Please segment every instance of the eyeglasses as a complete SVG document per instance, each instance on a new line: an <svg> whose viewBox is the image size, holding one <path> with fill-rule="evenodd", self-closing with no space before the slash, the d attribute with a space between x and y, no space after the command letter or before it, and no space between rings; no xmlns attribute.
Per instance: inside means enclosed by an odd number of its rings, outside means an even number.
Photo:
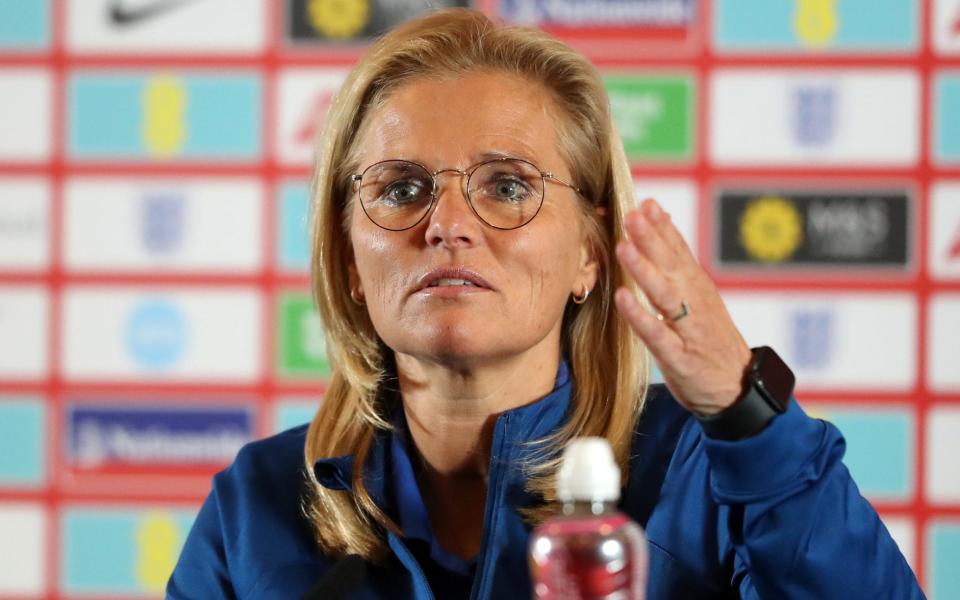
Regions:
<svg viewBox="0 0 960 600"><path fill-rule="evenodd" d="M542 205L546 180L550 179L581 193L580 189L525 160L513 158L496 158L469 167L465 170L450 168L430 172L422 165L407 160L387 160L370 165L360 174L352 174L351 181L359 183L358 192L362 208L370 220L381 228L393 231L401 231L414 227L429 213L438 196L437 175L448 172L467 177L465 194L469 207L481 221L496 229L509 230L524 226L536 216Z"/></svg>

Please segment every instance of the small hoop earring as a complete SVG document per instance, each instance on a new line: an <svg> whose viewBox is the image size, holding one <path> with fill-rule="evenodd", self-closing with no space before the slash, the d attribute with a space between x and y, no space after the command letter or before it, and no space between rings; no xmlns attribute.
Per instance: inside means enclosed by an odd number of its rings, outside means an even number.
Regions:
<svg viewBox="0 0 960 600"><path fill-rule="evenodd" d="M587 300L591 292L584 283L582 289L582 293L580 296L572 295L572 301L576 304L580 305L584 304Z"/></svg>

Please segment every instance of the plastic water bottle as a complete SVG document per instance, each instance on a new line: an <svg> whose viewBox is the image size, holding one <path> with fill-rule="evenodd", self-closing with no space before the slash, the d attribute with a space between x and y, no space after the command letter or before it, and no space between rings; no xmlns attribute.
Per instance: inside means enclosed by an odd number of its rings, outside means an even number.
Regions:
<svg viewBox="0 0 960 600"><path fill-rule="evenodd" d="M572 440L565 450L557 484L557 495L562 504L562 514L547 520L535 529L530 541L529 558L535 599L542 600L641 600L645 597L647 569L647 541L640 526L615 508L620 494L620 473L609 444L604 438L585 437Z"/></svg>

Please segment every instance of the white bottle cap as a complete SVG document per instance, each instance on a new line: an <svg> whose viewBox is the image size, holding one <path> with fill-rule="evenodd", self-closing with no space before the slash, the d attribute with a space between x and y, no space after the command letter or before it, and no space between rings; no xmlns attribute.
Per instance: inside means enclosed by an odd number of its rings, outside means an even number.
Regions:
<svg viewBox="0 0 960 600"><path fill-rule="evenodd" d="M599 501L604 502L618 500L620 495L620 471L615 461L609 442L602 437L581 437L572 439L565 449L557 480L557 494L560 501Z"/></svg>

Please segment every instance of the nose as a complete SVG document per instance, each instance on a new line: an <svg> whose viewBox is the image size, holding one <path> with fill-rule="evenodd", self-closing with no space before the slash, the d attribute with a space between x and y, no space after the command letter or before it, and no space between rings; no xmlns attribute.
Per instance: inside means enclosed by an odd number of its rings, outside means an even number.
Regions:
<svg viewBox="0 0 960 600"><path fill-rule="evenodd" d="M426 231L426 240L429 245L464 248L472 246L480 239L482 224L470 207L466 195L466 174L450 169L451 176L444 179L439 176L443 171L434 175L437 179L437 196L434 207L429 216Z"/></svg>

